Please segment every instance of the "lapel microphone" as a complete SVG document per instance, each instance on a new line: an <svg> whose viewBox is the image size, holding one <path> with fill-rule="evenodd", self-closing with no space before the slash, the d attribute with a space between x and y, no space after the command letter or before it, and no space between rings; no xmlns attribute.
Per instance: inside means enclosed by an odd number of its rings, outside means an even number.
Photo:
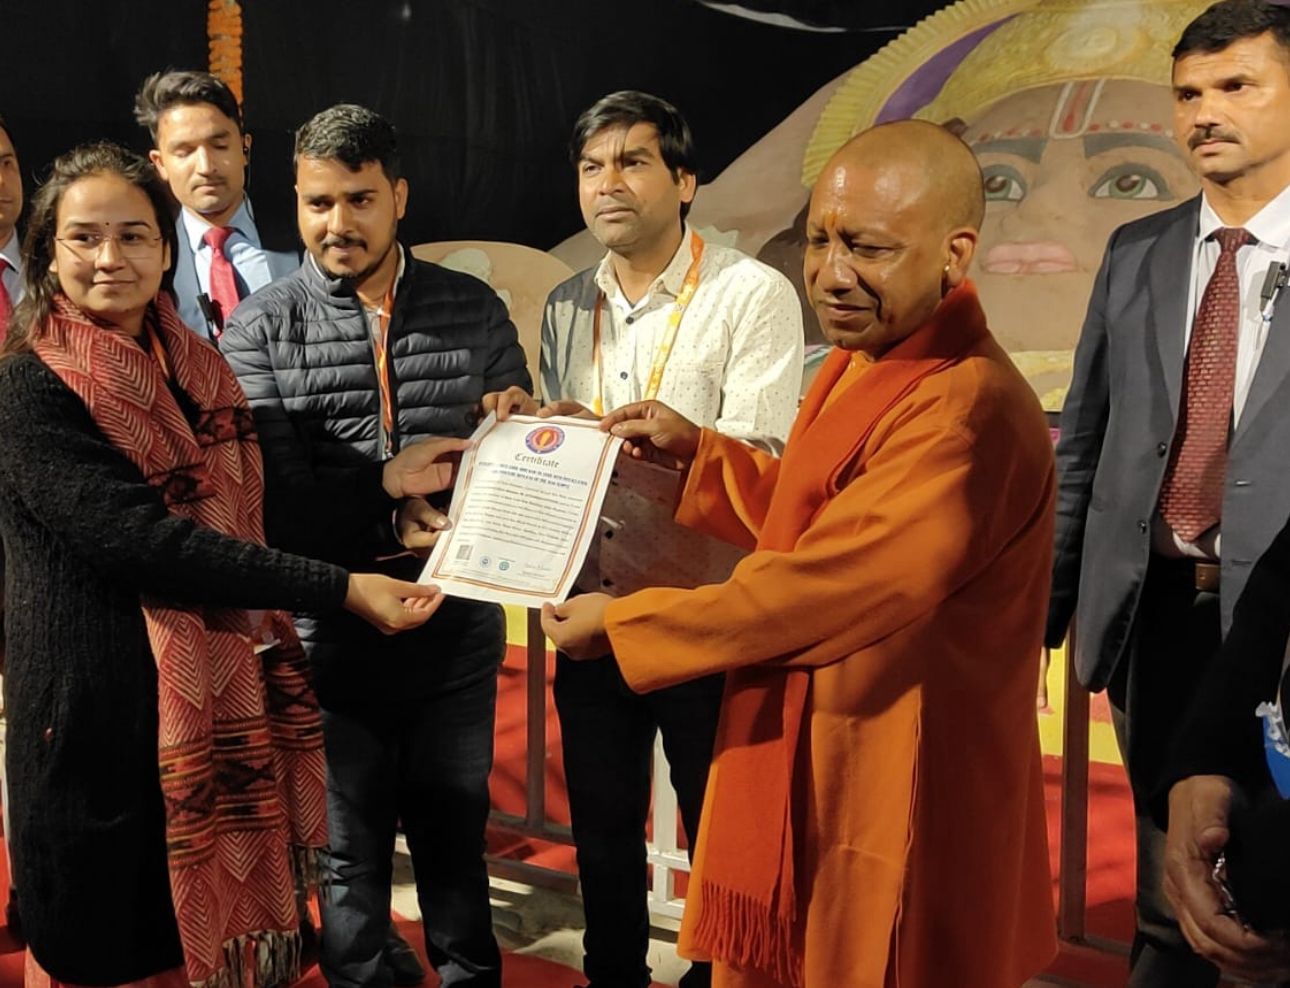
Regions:
<svg viewBox="0 0 1290 988"><path fill-rule="evenodd" d="M1273 262L1269 265L1264 277L1260 295L1261 302L1260 308L1264 321L1271 321L1272 307L1280 292L1285 286L1288 280L1287 265L1279 262Z"/></svg>
<svg viewBox="0 0 1290 988"><path fill-rule="evenodd" d="M222 319L213 302L207 293L203 292L197 295L197 302L207 323L208 333L211 339L218 339L222 329Z"/></svg>

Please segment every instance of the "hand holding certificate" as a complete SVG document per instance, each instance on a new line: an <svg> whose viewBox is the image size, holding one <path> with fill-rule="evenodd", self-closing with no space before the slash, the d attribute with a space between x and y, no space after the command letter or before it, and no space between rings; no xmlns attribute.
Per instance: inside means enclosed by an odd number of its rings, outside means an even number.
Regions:
<svg viewBox="0 0 1290 988"><path fill-rule="evenodd" d="M514 416L501 423L490 413L472 436L473 445L462 457L449 516L453 525L439 538L419 582L436 584L448 595L530 607L566 599L587 552L621 441L600 430L597 421L583 418Z"/></svg>

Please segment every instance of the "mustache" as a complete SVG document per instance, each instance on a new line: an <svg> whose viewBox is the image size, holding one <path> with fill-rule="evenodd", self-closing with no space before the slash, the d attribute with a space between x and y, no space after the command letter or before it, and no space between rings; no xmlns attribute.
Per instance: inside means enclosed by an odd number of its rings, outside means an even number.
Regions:
<svg viewBox="0 0 1290 988"><path fill-rule="evenodd" d="M346 248L356 246L366 248L366 242L360 238L345 236L328 236L322 241L321 245L322 249L335 248Z"/></svg>
<svg viewBox="0 0 1290 988"><path fill-rule="evenodd" d="M872 306L875 320L881 320L885 311L885 307L882 295L875 289L871 283L858 273L855 273L857 293L864 296L864 301ZM833 303L852 304L841 294L834 294L827 291L812 294L812 305L825 305ZM844 294L850 296L851 291Z"/></svg>
<svg viewBox="0 0 1290 988"><path fill-rule="evenodd" d="M1239 143L1238 135L1219 127L1215 126L1193 131L1187 140L1188 148L1193 150L1201 144L1208 141L1222 141L1234 143Z"/></svg>
<svg viewBox="0 0 1290 988"><path fill-rule="evenodd" d="M614 208L624 208L635 209L634 201L629 198L611 195L603 198L597 204L597 213Z"/></svg>

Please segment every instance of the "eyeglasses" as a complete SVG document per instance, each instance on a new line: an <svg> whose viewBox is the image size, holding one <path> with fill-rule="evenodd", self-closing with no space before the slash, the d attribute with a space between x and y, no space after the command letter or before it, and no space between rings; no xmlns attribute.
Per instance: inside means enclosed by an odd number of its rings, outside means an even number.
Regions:
<svg viewBox="0 0 1290 988"><path fill-rule="evenodd" d="M79 231L67 237L55 237L56 241L64 245L82 260L90 261L96 259L104 244L110 240L114 242L120 255L127 258L136 259L150 257L155 247L163 238L159 235L152 235L139 231L128 230L114 234L107 234L89 231Z"/></svg>

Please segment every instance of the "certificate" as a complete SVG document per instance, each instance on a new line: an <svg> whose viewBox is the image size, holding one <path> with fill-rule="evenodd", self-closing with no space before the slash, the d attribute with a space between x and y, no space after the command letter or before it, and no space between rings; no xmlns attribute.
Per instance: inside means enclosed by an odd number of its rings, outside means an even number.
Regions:
<svg viewBox="0 0 1290 988"><path fill-rule="evenodd" d="M438 585L447 595L530 607L566 599L592 541L621 440L599 430L598 420L564 417L541 418L516 415L501 423L491 413L471 436L475 444L463 454L449 512L451 526L440 535L418 582Z"/></svg>

